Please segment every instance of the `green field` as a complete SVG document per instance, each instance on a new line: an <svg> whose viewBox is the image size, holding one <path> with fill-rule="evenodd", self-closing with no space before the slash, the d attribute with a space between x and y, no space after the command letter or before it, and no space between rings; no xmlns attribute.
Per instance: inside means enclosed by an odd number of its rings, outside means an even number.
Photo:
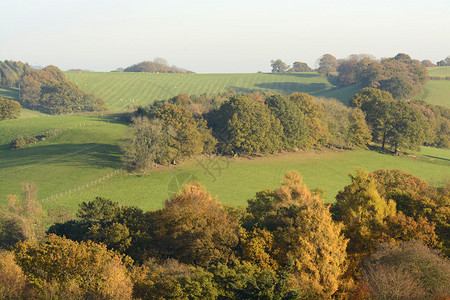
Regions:
<svg viewBox="0 0 450 300"><path fill-rule="evenodd" d="M85 183L99 178L121 168L119 144L126 128L124 124L110 122L106 119L77 116L42 116L31 118L22 118L15 120L1 121L0 126L0 199L3 204L8 194L18 194L21 190L20 183L26 182L37 183L40 197L46 197L60 191L80 186ZM45 140L18 150L9 150L8 146L11 140L20 134L24 136L38 134L55 128L64 128L62 132Z"/></svg>
<svg viewBox="0 0 450 300"><path fill-rule="evenodd" d="M347 174L358 167L373 170L383 168L406 170L434 184L440 183L450 172L450 150L426 148L421 153L408 157L396 157L369 151L334 151L328 150L291 153L255 158L242 158L227 160L220 158L208 158L194 159L177 166L159 169L146 175L129 175L121 171L120 152L119 146L126 130L126 125L119 123L111 123L106 119L82 116L42 116L32 118L4 121L0 122L0 203L5 203L8 194L20 194L20 183L29 182L37 184L39 191L39 198L45 209L62 205L76 211L79 202L93 199L97 196L103 196L123 204L136 205L144 209L159 209L169 194L176 191L187 178L195 178L201 181L222 203L232 205L245 205L247 199L253 196L255 192L267 188L275 188L286 171L293 169L299 170L304 177L304 181L310 188L323 187L327 192L328 201L333 201L335 194L349 182ZM7 146L11 139L19 135L32 135L56 128L65 128L61 133L46 140L18 150L9 150Z"/></svg>
<svg viewBox="0 0 450 300"><path fill-rule="evenodd" d="M315 73L275 74L270 73L240 74L157 74L151 73L83 72L65 72L67 78L76 83L82 89L100 96L105 100L110 110L115 111L126 110L138 105L144 105L152 102L156 99L166 99L184 92L191 95L208 94L214 94L227 91L231 88L239 92L264 91L280 92L284 93L303 92L318 96L334 97L345 103L358 91L360 87L354 86L339 88L335 88L324 78Z"/></svg>
<svg viewBox="0 0 450 300"><path fill-rule="evenodd" d="M15 100L18 99L18 89L14 88L12 88L0 87L0 97L3 98L11 100Z"/></svg>
<svg viewBox="0 0 450 300"><path fill-rule="evenodd" d="M450 108L450 80L430 80L424 87L422 92L415 98L423 100L428 103L435 105L440 105L445 107Z"/></svg>
<svg viewBox="0 0 450 300"><path fill-rule="evenodd" d="M429 76L440 77L445 77L450 76L450 66L446 66L448 67L437 67L427 68L429 73Z"/></svg>

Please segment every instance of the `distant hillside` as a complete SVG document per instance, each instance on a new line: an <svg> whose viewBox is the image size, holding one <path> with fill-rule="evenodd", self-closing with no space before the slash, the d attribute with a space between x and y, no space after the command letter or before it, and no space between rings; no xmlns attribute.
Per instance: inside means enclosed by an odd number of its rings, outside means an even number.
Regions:
<svg viewBox="0 0 450 300"><path fill-rule="evenodd" d="M336 88L323 77L314 72L309 73L275 74L271 73L231 74L163 74L133 73L111 72L106 73L92 72L66 72L67 78L77 84L82 89L100 96L105 100L109 109L114 111L132 109L136 106L151 103L156 99L166 99L183 93L190 94L214 94L227 91L231 88L239 92L264 91L283 93L303 92L318 96L333 97L345 103L361 88L357 84L340 88Z"/></svg>

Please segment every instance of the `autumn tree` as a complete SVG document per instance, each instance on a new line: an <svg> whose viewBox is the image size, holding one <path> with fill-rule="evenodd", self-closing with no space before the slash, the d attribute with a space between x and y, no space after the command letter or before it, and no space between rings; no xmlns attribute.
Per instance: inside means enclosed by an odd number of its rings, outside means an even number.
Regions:
<svg viewBox="0 0 450 300"><path fill-rule="evenodd" d="M338 76L338 81L339 85L345 86L346 85L350 85L356 83L356 66L359 62L356 60L341 60L343 61L339 61L339 64L337 68Z"/></svg>
<svg viewBox="0 0 450 300"><path fill-rule="evenodd" d="M288 72L311 72L313 71L307 64L303 62L296 61L292 64L292 68L289 69Z"/></svg>
<svg viewBox="0 0 450 300"><path fill-rule="evenodd" d="M280 59L276 59L278 60L273 60L271 61L272 73L286 73L289 68L289 66L284 62Z"/></svg>
<svg viewBox="0 0 450 300"><path fill-rule="evenodd" d="M19 117L22 110L21 106L17 101L5 99L0 97L0 120L13 119L14 119Z"/></svg>
<svg viewBox="0 0 450 300"><path fill-rule="evenodd" d="M419 227L421 234L414 237L414 239L421 239L433 248L439 242L439 247L448 255L450 247L449 239L450 217L450 212L448 208L450 201L448 190L445 186L438 189L430 185L423 180L413 175L401 170L376 170L371 174L377 183L377 189L382 196L386 198L392 199L396 202L397 210L405 215L402 222L404 225L404 232L409 227ZM425 228L433 227L433 233ZM435 229L437 237L433 235ZM438 236L440 241L436 241Z"/></svg>
<svg viewBox="0 0 450 300"><path fill-rule="evenodd" d="M24 299L32 295L29 295L27 279L22 270L20 266L17 265L14 254L9 251L0 250L0 299Z"/></svg>
<svg viewBox="0 0 450 300"><path fill-rule="evenodd" d="M174 258L181 262L205 267L214 262L222 262L226 263L234 254L233 250L238 241L237 231L238 229L237 224L227 213L219 202L215 199L211 198L210 194L198 183L192 183L184 186L179 193L166 201L163 209L154 213L155 226L154 233L156 250L161 257Z"/></svg>
<svg viewBox="0 0 450 300"><path fill-rule="evenodd" d="M21 198L15 195L10 195L8 198L8 203L6 207L0 208L0 233L1 243L0 247L5 247L12 246L17 242L25 239L34 240L40 240L44 237L45 231L43 223L45 216L45 212L37 201L37 189L36 185L28 183L23 183L22 186L23 194Z"/></svg>
<svg viewBox="0 0 450 300"><path fill-rule="evenodd" d="M344 283L341 278L345 269L346 251L347 242L341 234L341 225L334 223L328 209L317 195L313 195L302 182L301 176L297 172L293 171L286 174L279 188L275 191L266 191L258 193L256 198L249 201L248 210L249 215L243 224L249 230L254 230L249 239L244 246L244 250L248 251L247 258L257 263L275 268L287 266L291 257L293 260L293 274L300 286L313 291L320 297L329 299ZM256 253L256 260L249 254Z"/></svg>
<svg viewBox="0 0 450 300"><path fill-rule="evenodd" d="M329 54L325 54L319 58L319 66L318 70L317 70L319 74L324 75L328 77L332 73L336 72L336 68L338 67L338 63L336 58L333 55Z"/></svg>
<svg viewBox="0 0 450 300"><path fill-rule="evenodd" d="M435 64L429 60L428 59L426 60L422 60L421 63L422 65L428 68L429 67L434 67L437 65Z"/></svg>
<svg viewBox="0 0 450 300"><path fill-rule="evenodd" d="M49 298L58 297L116 299L130 299L132 292L132 284L125 265L121 258L111 251L107 250L105 246L88 241L79 243L53 235L49 235L45 243L40 243L29 241L22 242L16 245L14 252L18 264L22 269L36 293L41 297Z"/></svg>

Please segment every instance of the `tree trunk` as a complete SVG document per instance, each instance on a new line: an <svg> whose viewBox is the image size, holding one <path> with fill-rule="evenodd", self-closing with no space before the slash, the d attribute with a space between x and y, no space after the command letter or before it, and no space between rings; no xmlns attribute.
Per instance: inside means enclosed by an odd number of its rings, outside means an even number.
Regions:
<svg viewBox="0 0 450 300"><path fill-rule="evenodd" d="M382 148L380 149L384 150L385 146L386 138L386 131L384 131L383 134L382 144Z"/></svg>

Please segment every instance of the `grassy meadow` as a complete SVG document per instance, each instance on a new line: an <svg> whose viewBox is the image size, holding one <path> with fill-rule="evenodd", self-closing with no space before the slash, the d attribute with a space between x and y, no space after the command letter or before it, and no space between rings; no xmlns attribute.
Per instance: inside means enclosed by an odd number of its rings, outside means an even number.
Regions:
<svg viewBox="0 0 450 300"><path fill-rule="evenodd" d="M439 77L446 77L450 76L450 66L445 66L447 67L435 67L427 68L430 76Z"/></svg>
<svg viewBox="0 0 450 300"><path fill-rule="evenodd" d="M438 105L450 108L450 80L431 80L427 82L422 91L416 98L423 100L428 103L435 105Z"/></svg>
<svg viewBox="0 0 450 300"><path fill-rule="evenodd" d="M100 96L104 99L110 110L115 111L126 110L138 105L144 105L152 102L156 99L167 99L182 93L191 94L214 94L225 92L231 88L239 92L262 91L268 91L282 93L304 92L317 96L333 97L345 103L359 90L359 86L353 86L341 88L336 88L328 82L326 78L319 76L316 72L306 73L284 74L261 73L247 74L166 74L111 72L65 72L67 78L76 83L82 89Z"/></svg>

